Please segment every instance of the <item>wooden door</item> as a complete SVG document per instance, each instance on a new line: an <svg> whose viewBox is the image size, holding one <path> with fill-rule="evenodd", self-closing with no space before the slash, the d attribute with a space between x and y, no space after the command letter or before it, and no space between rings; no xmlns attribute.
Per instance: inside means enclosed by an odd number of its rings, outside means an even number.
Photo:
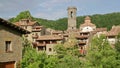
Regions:
<svg viewBox="0 0 120 68"><path fill-rule="evenodd" d="M0 63L0 68L15 68L15 62L3 62L5 63Z"/></svg>

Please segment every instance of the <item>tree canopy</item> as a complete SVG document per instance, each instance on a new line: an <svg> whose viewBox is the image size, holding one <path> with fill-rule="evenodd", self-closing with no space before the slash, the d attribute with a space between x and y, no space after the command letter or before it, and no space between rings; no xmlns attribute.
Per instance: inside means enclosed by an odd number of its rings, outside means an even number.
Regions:
<svg viewBox="0 0 120 68"><path fill-rule="evenodd" d="M117 67L116 62L117 62L116 57L116 53L114 48L112 48L112 47L108 42L105 36L101 36L99 37L94 37L91 43L90 47L88 51L88 54L86 56L86 63L87 67L96 68L116 68Z"/></svg>

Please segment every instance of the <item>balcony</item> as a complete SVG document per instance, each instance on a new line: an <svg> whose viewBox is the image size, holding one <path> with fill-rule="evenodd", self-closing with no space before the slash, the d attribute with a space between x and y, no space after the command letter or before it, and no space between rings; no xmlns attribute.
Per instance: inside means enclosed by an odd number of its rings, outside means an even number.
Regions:
<svg viewBox="0 0 120 68"><path fill-rule="evenodd" d="M87 41L79 41L78 44L81 45L86 45Z"/></svg>
<svg viewBox="0 0 120 68"><path fill-rule="evenodd" d="M84 39L89 37L89 35L79 35L75 38L82 39Z"/></svg>

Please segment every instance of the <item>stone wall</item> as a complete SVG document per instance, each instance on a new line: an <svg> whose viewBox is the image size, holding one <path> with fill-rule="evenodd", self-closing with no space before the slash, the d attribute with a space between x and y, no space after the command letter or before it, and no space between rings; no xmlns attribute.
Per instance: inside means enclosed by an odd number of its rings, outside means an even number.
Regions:
<svg viewBox="0 0 120 68"><path fill-rule="evenodd" d="M15 61L16 63L20 61L22 58L22 40L21 42L22 38L20 36L22 35L20 34L15 30L12 30L12 28L8 28L4 26L0 25L0 62L6 62ZM6 52L5 48L6 50L5 41L11 41L12 49L12 51L10 52Z"/></svg>

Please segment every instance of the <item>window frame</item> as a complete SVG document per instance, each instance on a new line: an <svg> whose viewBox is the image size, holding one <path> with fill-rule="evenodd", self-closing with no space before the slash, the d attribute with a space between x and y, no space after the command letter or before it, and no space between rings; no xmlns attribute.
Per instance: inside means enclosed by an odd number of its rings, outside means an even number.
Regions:
<svg viewBox="0 0 120 68"><path fill-rule="evenodd" d="M5 49L6 53L14 52L13 51L12 46L12 42L10 41L5 41Z"/></svg>

